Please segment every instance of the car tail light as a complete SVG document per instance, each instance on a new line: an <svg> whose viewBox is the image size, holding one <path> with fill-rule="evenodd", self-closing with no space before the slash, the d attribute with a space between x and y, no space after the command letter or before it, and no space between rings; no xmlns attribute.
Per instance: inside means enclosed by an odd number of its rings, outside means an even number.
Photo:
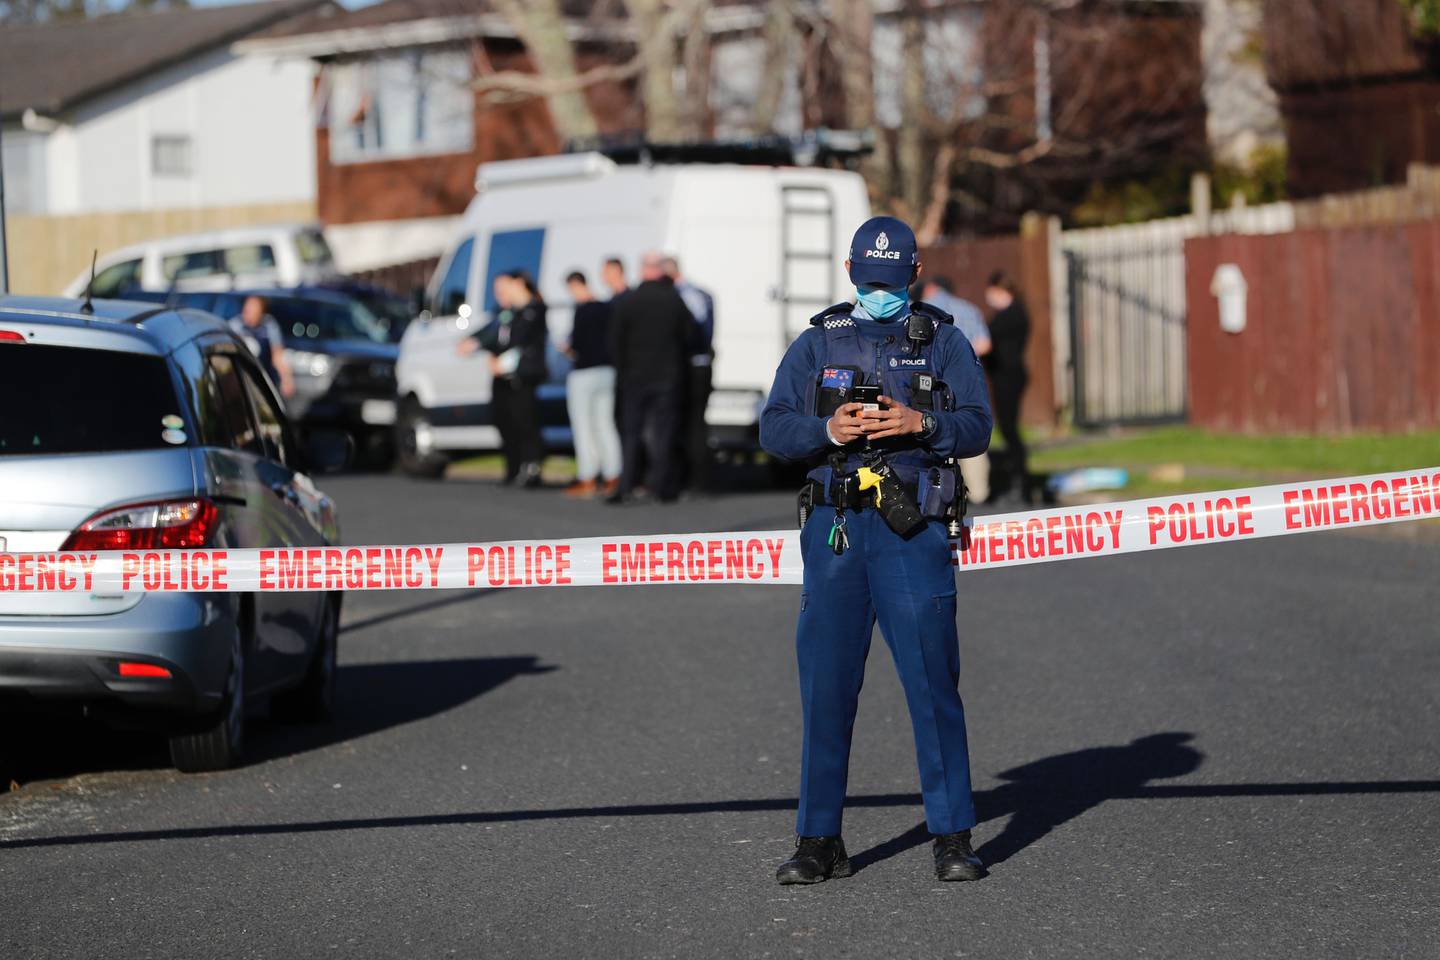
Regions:
<svg viewBox="0 0 1440 960"><path fill-rule="evenodd" d="M126 505L101 512L87 520L68 537L61 550L119 550L205 547L209 543L218 519L218 511L213 502L203 497Z"/></svg>
<svg viewBox="0 0 1440 960"><path fill-rule="evenodd" d="M118 665L118 673L120 677L135 678L169 678L173 675L170 670L164 667L148 663L121 661Z"/></svg>
<svg viewBox="0 0 1440 960"><path fill-rule="evenodd" d="M18 331L0 329L0 342L26 342L23 334Z"/></svg>

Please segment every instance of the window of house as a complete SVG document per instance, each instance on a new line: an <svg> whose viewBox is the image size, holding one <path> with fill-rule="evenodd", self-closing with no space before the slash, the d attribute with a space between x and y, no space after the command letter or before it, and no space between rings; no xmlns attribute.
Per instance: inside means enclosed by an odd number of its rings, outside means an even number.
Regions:
<svg viewBox="0 0 1440 960"><path fill-rule="evenodd" d="M10 214L43 214L47 210L45 136L22 130L7 129L0 141L0 164L3 168L6 208Z"/></svg>
<svg viewBox="0 0 1440 960"><path fill-rule="evenodd" d="M333 163L345 163L469 151L473 145L474 121L470 61L464 50L414 50L339 64L330 70L331 90L329 109L330 155Z"/></svg>
<svg viewBox="0 0 1440 960"><path fill-rule="evenodd" d="M155 176L188 177L193 174L192 153L192 141L188 135L154 135L152 139L152 172Z"/></svg>

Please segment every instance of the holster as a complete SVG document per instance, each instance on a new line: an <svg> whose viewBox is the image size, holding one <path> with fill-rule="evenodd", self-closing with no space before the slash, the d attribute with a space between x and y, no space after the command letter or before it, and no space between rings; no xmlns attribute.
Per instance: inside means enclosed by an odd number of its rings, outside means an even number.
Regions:
<svg viewBox="0 0 1440 960"><path fill-rule="evenodd" d="M925 529L928 523L904 485L879 454L867 454L864 465L879 478L875 487L861 492L873 497L873 506L890 529L903 539L909 539Z"/></svg>
<svg viewBox="0 0 1440 960"><path fill-rule="evenodd" d="M803 529L815 506L825 502L825 492L821 484L813 479L807 479L799 492L797 499L797 516L799 529Z"/></svg>

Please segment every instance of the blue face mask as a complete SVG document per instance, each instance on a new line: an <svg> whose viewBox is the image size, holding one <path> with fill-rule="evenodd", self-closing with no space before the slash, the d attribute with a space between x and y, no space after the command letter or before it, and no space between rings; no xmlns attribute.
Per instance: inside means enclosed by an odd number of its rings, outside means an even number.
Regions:
<svg viewBox="0 0 1440 960"><path fill-rule="evenodd" d="M908 299L904 290L897 292L882 288L865 290L857 288L857 300L871 317L877 319L884 319L894 316L907 304Z"/></svg>

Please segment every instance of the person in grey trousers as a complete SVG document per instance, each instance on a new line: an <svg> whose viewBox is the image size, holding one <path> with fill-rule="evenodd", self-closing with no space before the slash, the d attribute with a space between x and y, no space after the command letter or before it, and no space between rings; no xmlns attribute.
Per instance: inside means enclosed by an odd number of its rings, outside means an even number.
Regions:
<svg viewBox="0 0 1440 960"><path fill-rule="evenodd" d="M575 482L564 492L573 497L612 496L618 492L622 463L622 454L615 414L616 372L610 352L611 304L595 297L583 272L576 270L568 275L566 283L574 304L573 325L567 351L573 365L566 382L566 396L576 458L577 473Z"/></svg>

